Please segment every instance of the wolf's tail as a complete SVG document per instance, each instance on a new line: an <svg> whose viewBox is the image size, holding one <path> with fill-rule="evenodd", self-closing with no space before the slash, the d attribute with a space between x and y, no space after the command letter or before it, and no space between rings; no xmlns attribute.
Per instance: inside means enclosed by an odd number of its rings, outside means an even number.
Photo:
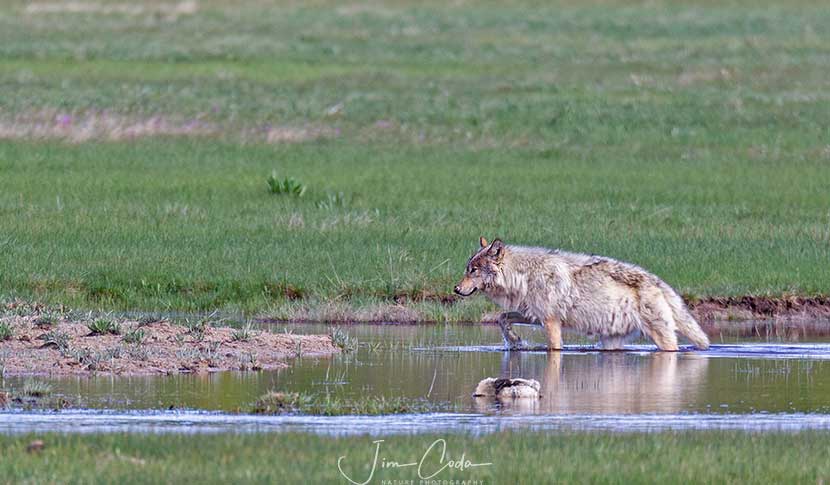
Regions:
<svg viewBox="0 0 830 485"><path fill-rule="evenodd" d="M664 284L661 288L665 298L669 305L676 323L677 329L680 333L689 339L698 349L705 350L709 348L710 344L708 337L695 319L688 310L685 304L678 294L669 286Z"/></svg>

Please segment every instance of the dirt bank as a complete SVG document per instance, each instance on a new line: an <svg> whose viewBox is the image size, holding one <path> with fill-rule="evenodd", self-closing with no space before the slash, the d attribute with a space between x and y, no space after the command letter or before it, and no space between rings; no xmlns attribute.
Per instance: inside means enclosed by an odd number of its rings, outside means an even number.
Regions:
<svg viewBox="0 0 830 485"><path fill-rule="evenodd" d="M758 296L743 296L741 297L712 297L697 299L687 298L686 302L694 315L701 321L734 320L745 320L778 318L830 320L830 297L826 296L803 297L795 296L776 297Z"/></svg>
<svg viewBox="0 0 830 485"><path fill-rule="evenodd" d="M380 299L378 304L362 306L350 306L348 302L328 303L311 300L305 305L300 305L287 315L275 318L265 317L257 320L263 323L297 322L302 323L394 323L411 324L450 321L495 323L499 313L496 309L479 315L467 313L453 313L452 309L462 300L455 295L424 292L412 293L400 293L386 300ZM695 317L703 323L749 320L784 319L830 321L830 296L783 296L779 297L761 296L741 296L737 297L683 297ZM446 319L435 318L443 313Z"/></svg>
<svg viewBox="0 0 830 485"><path fill-rule="evenodd" d="M286 360L293 357L311 355L330 355L340 351L329 335L293 335L255 330L242 331L234 328L195 324L188 327L164 321L143 321L90 319L86 320L69 320L64 316L34 313L26 316L8 315L0 317L0 334L6 339L0 342L0 367L5 375L85 375L95 373L122 375L141 375L214 372L232 370L266 370L287 367ZM108 321L118 333L94 334L87 325L106 327Z"/></svg>

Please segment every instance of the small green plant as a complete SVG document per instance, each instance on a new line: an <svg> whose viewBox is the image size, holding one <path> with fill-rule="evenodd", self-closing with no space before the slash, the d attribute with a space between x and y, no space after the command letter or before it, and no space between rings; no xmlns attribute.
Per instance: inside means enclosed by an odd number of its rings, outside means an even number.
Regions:
<svg viewBox="0 0 830 485"><path fill-rule="evenodd" d="M370 353L374 353L382 351L384 348L384 344L381 342L372 342L364 344Z"/></svg>
<svg viewBox="0 0 830 485"><path fill-rule="evenodd" d="M253 335L253 325L249 322L243 326L237 329L233 332L231 337L233 341L248 341Z"/></svg>
<svg viewBox="0 0 830 485"><path fill-rule="evenodd" d="M12 327L9 323L5 322L0 322L0 341L8 340L12 338L14 331Z"/></svg>
<svg viewBox="0 0 830 485"><path fill-rule="evenodd" d="M204 340L205 336L205 332L207 327L207 319L201 319L196 321L186 320L185 322L185 326L188 330L188 332L192 337L196 341L200 341Z"/></svg>
<svg viewBox="0 0 830 485"><path fill-rule="evenodd" d="M38 337L44 341L43 347L53 347L61 351L68 349L70 337L67 333L56 330L52 330Z"/></svg>
<svg viewBox="0 0 830 485"><path fill-rule="evenodd" d="M202 354L200 350L192 347L186 347L176 351L176 358L189 361L196 361L201 360Z"/></svg>
<svg viewBox="0 0 830 485"><path fill-rule="evenodd" d="M0 353L0 379L4 377L5 373L6 361L10 353L7 349L3 349ZM4 407L2 400L2 396L0 396L0 408ZM0 392L0 395L2 395L2 392Z"/></svg>
<svg viewBox="0 0 830 485"><path fill-rule="evenodd" d="M41 381L30 380L26 380L24 383L22 393L23 395L31 397L44 397L51 393L52 388L48 383Z"/></svg>
<svg viewBox="0 0 830 485"><path fill-rule="evenodd" d="M258 362L258 355L253 352L247 352L242 354L238 356L240 363L240 370L245 371L249 370L256 371L261 370L261 367Z"/></svg>
<svg viewBox="0 0 830 485"><path fill-rule="evenodd" d="M107 319L97 319L87 324L87 327L90 331L92 335L104 335L111 334L118 335L121 331L119 325L111 320Z"/></svg>
<svg viewBox="0 0 830 485"><path fill-rule="evenodd" d="M132 359L140 361L148 361L150 358L150 350L146 346L132 345L127 348L126 351L127 355Z"/></svg>
<svg viewBox="0 0 830 485"><path fill-rule="evenodd" d="M306 394L269 391L254 402L252 408L252 412L256 414L275 414L297 412L313 401L313 396Z"/></svg>
<svg viewBox="0 0 830 485"><path fill-rule="evenodd" d="M330 335L333 344L338 347L344 352L352 352L357 350L359 345L358 340L350 335L339 327L336 327L331 330Z"/></svg>
<svg viewBox="0 0 830 485"><path fill-rule="evenodd" d="M300 197L304 195L306 191L306 185L291 177L285 177L284 179L280 180L275 171L271 174L267 179L267 183L269 190L272 194L282 194Z"/></svg>
<svg viewBox="0 0 830 485"><path fill-rule="evenodd" d="M107 360L116 359L121 359L124 349L122 346L118 345L118 346L110 348L105 349L101 352L102 358Z"/></svg>
<svg viewBox="0 0 830 485"><path fill-rule="evenodd" d="M140 329L135 329L125 333L122 340L126 343L139 345L143 343L145 336L144 330Z"/></svg>
<svg viewBox="0 0 830 485"><path fill-rule="evenodd" d="M150 315L145 315L140 318L137 323L139 328L163 321L163 319L161 318Z"/></svg>
<svg viewBox="0 0 830 485"><path fill-rule="evenodd" d="M40 316L34 321L34 325L38 327L44 328L48 328L58 323L58 317L53 314L49 313L45 313Z"/></svg>
<svg viewBox="0 0 830 485"><path fill-rule="evenodd" d="M104 359L100 353L94 353L87 349L73 349L68 351L67 350L68 357L73 359L86 368L90 370L98 370Z"/></svg>

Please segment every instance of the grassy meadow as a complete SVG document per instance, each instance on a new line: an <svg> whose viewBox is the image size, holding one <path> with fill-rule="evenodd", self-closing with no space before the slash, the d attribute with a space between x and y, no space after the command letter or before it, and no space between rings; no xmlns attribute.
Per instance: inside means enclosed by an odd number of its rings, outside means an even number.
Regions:
<svg viewBox="0 0 830 485"><path fill-rule="evenodd" d="M499 436L427 435L385 437L380 445L378 465L370 483L381 483L385 480L413 480L418 483L417 467L399 468L382 467L384 462L417 462L423 459L422 475L441 480L478 480L488 484L519 483L823 483L830 475L826 454L830 439L824 432L786 433L702 432L686 433L663 433L649 434L564 433L560 434L508 433ZM348 483L337 468L338 457L345 456L340 467L356 483L363 483L369 478L376 445L372 437L327 438L312 435L279 433L252 435L225 434L200 436L198 441L187 435L147 435L141 434L0 436L0 449L5 459L0 464L0 474L7 483L66 483L69 476L74 483L176 483L196 480L200 483ZM493 464L459 470L440 466L463 458L464 462ZM43 451L28 453L25 449L34 439L43 440ZM428 450L438 438L446 441L446 457L441 463L442 442Z"/></svg>
<svg viewBox="0 0 830 485"><path fill-rule="evenodd" d="M2 2L0 10L0 295L93 309L164 311L242 311L271 316L333 318L363 307L369 317L383 317L395 295L446 294L459 278L479 236L608 255L642 264L689 296L830 294L830 79L830 9L822 2L700 2L506 2L459 4L408 2L347 6L339 3L203 2L61 3ZM428 302L412 305L418 319L474 320L487 308L480 298L450 307ZM307 188L303 197L270 193L266 181L270 174L296 179Z"/></svg>

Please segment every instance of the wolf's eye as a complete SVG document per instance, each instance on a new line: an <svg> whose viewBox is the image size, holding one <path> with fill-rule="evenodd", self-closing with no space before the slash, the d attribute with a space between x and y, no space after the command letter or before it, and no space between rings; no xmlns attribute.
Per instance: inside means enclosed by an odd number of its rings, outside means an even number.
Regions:
<svg viewBox="0 0 830 485"><path fill-rule="evenodd" d="M478 271L477 268L471 268L470 273L470 274L474 274Z"/></svg>

